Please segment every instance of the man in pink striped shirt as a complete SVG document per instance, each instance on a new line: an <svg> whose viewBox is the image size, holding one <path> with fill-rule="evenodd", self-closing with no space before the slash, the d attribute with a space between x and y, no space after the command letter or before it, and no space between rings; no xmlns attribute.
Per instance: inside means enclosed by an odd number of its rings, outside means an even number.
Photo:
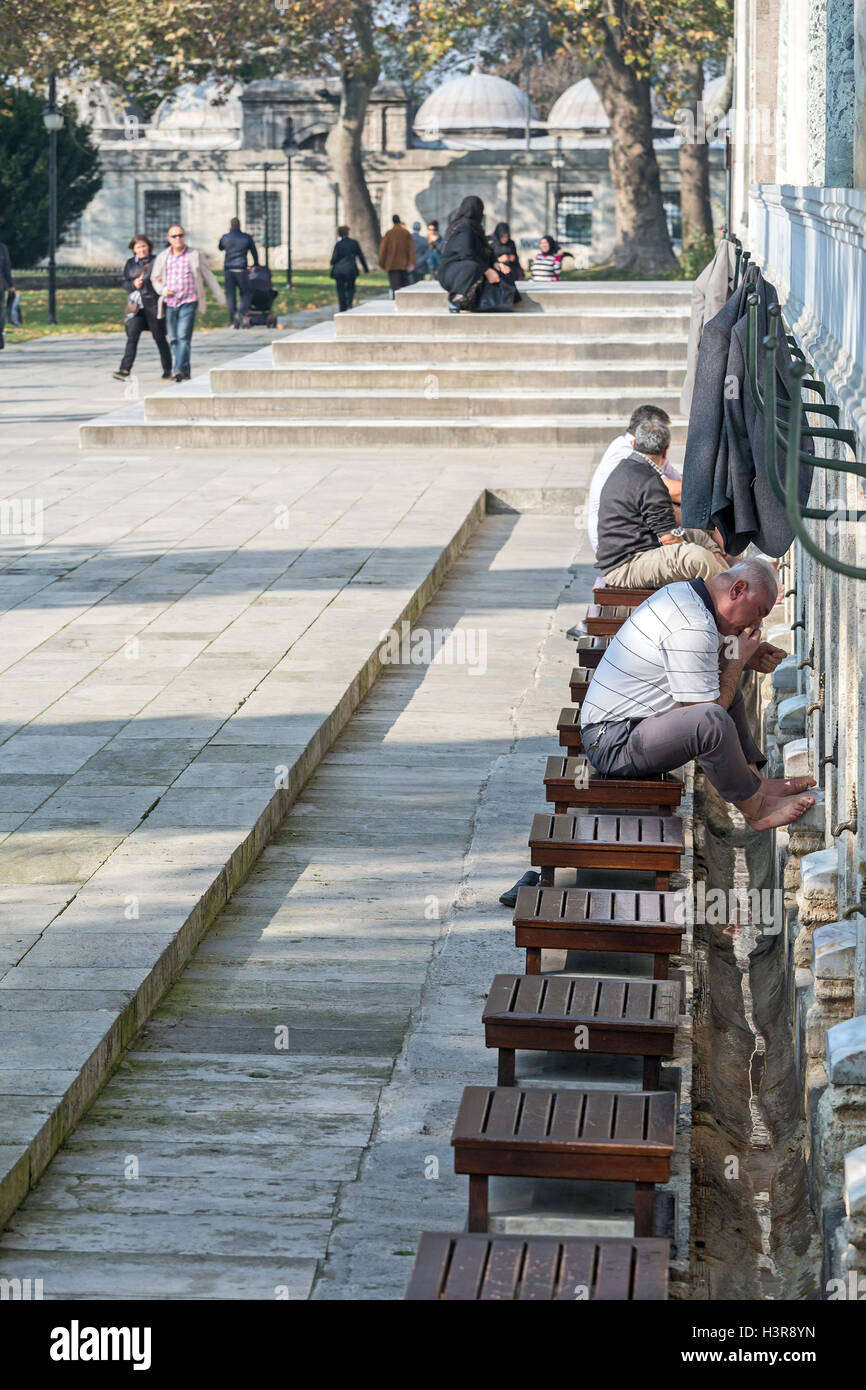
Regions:
<svg viewBox="0 0 866 1390"><path fill-rule="evenodd" d="M206 282L219 303L225 305L225 299L222 291L207 263L197 250L186 246L184 229L176 224L168 230L169 247L156 258L151 273L151 282L160 296L160 315L165 314L167 332L173 353L175 381L189 380L190 374L190 349L197 305L206 301L205 286Z"/></svg>

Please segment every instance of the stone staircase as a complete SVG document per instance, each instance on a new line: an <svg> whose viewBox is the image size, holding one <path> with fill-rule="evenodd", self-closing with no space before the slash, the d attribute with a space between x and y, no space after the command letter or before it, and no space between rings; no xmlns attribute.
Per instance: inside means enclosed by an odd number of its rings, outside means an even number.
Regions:
<svg viewBox="0 0 866 1390"><path fill-rule="evenodd" d="M674 441L684 441L686 424L676 413L685 368L691 285L685 282L571 282L522 288L523 301L511 314L449 314L445 292L434 282L423 282L398 292L396 300L374 299L187 383L176 385L81 427L82 446L116 448L336 446L383 447L422 442L449 447L521 445L604 445L621 429L635 406L647 400L664 406L672 416Z"/></svg>

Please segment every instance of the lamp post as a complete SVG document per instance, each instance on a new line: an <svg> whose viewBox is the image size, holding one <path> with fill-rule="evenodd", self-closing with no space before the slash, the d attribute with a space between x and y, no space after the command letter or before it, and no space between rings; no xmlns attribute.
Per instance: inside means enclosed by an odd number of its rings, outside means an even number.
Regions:
<svg viewBox="0 0 866 1390"><path fill-rule="evenodd" d="M552 165L556 173L555 200L554 218L555 234L558 240L560 235L559 224L559 209L561 186L561 172L565 162L562 150L562 137L557 135L555 143L555 151L552 157Z"/></svg>
<svg viewBox="0 0 866 1390"><path fill-rule="evenodd" d="M269 165L266 161L264 164L264 190L263 199L264 203L263 216L263 231L265 258L265 267L269 269L269 240L268 217L268 175Z"/></svg>
<svg viewBox="0 0 866 1390"><path fill-rule="evenodd" d="M48 100L43 110L43 123L49 135L49 243L48 308L47 323L53 325L57 323L56 310L56 251L57 229L57 131L63 127L63 118L56 105L56 75L51 73L49 79L49 87Z"/></svg>
<svg viewBox="0 0 866 1390"><path fill-rule="evenodd" d="M286 124L286 134L281 146L287 160L287 246L286 283L287 289L292 290L292 164L293 142L293 121L291 117L287 117Z"/></svg>

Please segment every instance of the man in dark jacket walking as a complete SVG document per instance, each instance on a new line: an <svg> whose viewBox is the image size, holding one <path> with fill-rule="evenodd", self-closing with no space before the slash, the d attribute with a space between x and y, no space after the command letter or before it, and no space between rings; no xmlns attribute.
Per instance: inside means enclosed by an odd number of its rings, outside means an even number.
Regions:
<svg viewBox="0 0 866 1390"><path fill-rule="evenodd" d="M253 237L241 230L239 218L232 217L229 231L220 238L218 249L224 252L225 292L230 320L235 328L240 327L240 321L249 310L251 295L247 259L250 254L254 267L259 265L257 249ZM240 306L238 310L236 299L238 288L240 292Z"/></svg>
<svg viewBox="0 0 866 1390"><path fill-rule="evenodd" d="M6 297L8 291L14 289L10 257L6 244L0 242L0 350L5 346L4 334L6 311Z"/></svg>
<svg viewBox="0 0 866 1390"><path fill-rule="evenodd" d="M349 236L349 227L341 224L338 228L338 238L331 256L331 272L336 283L340 313L352 308L355 284L358 273L358 261L366 273L369 269L360 244Z"/></svg>

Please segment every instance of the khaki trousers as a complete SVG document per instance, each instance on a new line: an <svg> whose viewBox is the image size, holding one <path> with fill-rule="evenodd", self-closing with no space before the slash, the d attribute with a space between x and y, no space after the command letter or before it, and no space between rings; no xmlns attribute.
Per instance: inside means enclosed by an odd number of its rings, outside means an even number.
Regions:
<svg viewBox="0 0 866 1390"><path fill-rule="evenodd" d="M607 584L616 587L656 589L677 581L701 577L705 579L713 577L725 568L722 553L713 537L706 531L686 529L680 543L664 545L641 552L625 563L606 573L604 577Z"/></svg>

